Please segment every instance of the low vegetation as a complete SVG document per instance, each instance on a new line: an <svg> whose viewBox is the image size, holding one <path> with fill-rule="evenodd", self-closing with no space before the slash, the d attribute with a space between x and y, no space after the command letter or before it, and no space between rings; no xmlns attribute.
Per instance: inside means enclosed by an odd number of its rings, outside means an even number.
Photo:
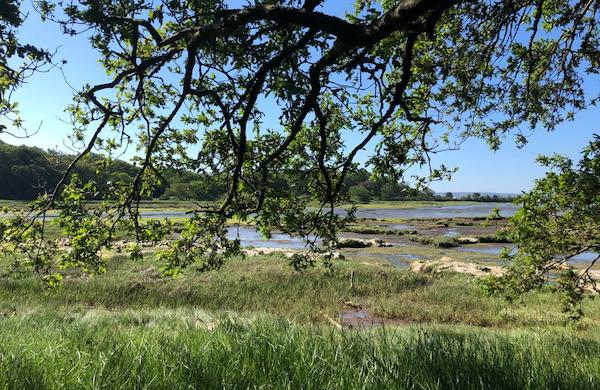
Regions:
<svg viewBox="0 0 600 390"><path fill-rule="evenodd" d="M437 236L427 236L418 234L409 236L409 240L415 242L426 245L431 245L436 247L445 248L449 248L456 247L460 245L459 239L455 237Z"/></svg>
<svg viewBox="0 0 600 390"><path fill-rule="evenodd" d="M330 271L319 267L297 274L277 255L232 259L221 270L202 273L191 271L174 280L160 278L156 259L150 254L139 263L117 256L108 260L109 273L93 277L74 272L68 275L60 289L46 289L37 278L5 274L0 283L0 388L232 388L395 388L433 389L462 388L591 388L600 385L600 340L596 337L600 328L600 301L586 301L588 315L576 328L566 327L553 295L546 291L530 292L521 304L511 305L501 299L484 296L476 279L461 274L419 274L392 267L385 261L353 255ZM347 327L344 318L362 312L385 327L338 330L331 322Z"/></svg>
<svg viewBox="0 0 600 390"><path fill-rule="evenodd" d="M529 293L522 304L512 305L500 298L485 297L477 281L465 275L455 274L432 275L418 274L391 266L381 254L389 248L379 248L369 257L352 251L348 252L349 260L340 262L330 271L320 267L299 273L293 270L279 254L233 259L225 263L223 270L201 273L191 270L177 279L161 278L159 270L160 265L151 254L139 263L117 255L107 262L108 273L92 277L75 271L66 276L61 287L56 289L47 289L37 277L5 274L0 281L0 300L4 314L30 307L66 308L70 309L105 308L111 310L198 307L212 312L231 311L244 315L265 313L294 321L311 323L328 322L327 317L338 318L341 312L361 307L373 316L406 322L459 323L470 325L499 327L544 326L562 326L566 321L551 293L542 291ZM594 326L600 319L600 301L589 300L585 302L590 312L581 326Z"/></svg>

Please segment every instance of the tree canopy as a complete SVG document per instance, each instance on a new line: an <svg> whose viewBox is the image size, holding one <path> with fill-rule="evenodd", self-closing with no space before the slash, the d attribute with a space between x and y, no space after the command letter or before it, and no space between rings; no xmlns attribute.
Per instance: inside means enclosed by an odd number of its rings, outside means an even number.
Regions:
<svg viewBox="0 0 600 390"><path fill-rule="evenodd" d="M227 194L220 206L197 207L185 230L162 254L166 272L175 273L196 262L205 270L220 266L223 257L237 252L240 243L224 237L228 218L254 219L264 235L275 229L300 235L329 264L334 254L327 248L315 246L314 236L335 244L338 230L353 217L333 212L347 176L357 168L356 156L369 145L375 150L368 162L375 174L399 183L411 166L425 167L430 173L418 179L420 183L448 177L453 169L431 164L431 154L458 147L467 137L482 137L495 150L507 136L523 146L531 129L550 129L596 101L598 95L583 86L599 72L598 0L480 1L444 0L358 0L345 16L328 14L321 0L250 1L241 8L231 8L222 0L151 1L139 0L89 0L79 2L37 1L42 17L59 24L67 35L87 34L107 73L107 82L83 87L69 110L75 136L84 146L52 191L3 230L13 250L29 251L18 237L32 237L42 245L53 245L41 232L39 218L52 208L59 211L70 240L72 250L58 260L63 265L102 270L100 250L111 245L116 230L130 230L138 240L158 238L165 230L139 219L139 200L165 181L163 173L169 170L184 170L226 178ZM106 156L97 167L104 170L125 147L137 147L135 178L129 182L117 182L100 192L95 184L67 180L76 165L91 151ZM274 184L283 175L307 191L287 191ZM113 200L91 208L86 203L88 193ZM266 115L277 118L275 129L262 124ZM33 260L48 265L47 255Z"/></svg>

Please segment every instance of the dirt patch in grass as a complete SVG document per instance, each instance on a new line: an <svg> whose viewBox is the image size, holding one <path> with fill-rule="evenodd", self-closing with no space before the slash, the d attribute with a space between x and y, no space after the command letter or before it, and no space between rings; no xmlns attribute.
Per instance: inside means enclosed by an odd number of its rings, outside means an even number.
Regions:
<svg viewBox="0 0 600 390"><path fill-rule="evenodd" d="M359 329L388 326L400 326L407 325L411 322L398 319L389 319L373 315L361 305L353 302L346 302L344 310L339 314L339 323L334 321L339 328Z"/></svg>
<svg viewBox="0 0 600 390"><path fill-rule="evenodd" d="M352 329L361 329L373 327L396 326L404 326L410 324L410 322L398 319L384 319L384 318L372 315L366 310L360 307L342 311L340 314L340 323L342 327Z"/></svg>

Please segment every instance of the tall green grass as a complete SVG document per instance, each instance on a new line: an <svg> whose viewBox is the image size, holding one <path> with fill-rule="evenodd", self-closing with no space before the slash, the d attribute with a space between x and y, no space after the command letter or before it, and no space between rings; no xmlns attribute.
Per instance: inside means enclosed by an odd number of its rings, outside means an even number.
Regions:
<svg viewBox="0 0 600 390"><path fill-rule="evenodd" d="M425 389L591 389L600 387L600 341L596 335L583 338L564 332L541 334L529 331L498 331L460 327L418 326L351 331L338 331L330 327L294 324L269 318L242 321L225 317L215 320L205 313L192 310L163 310L108 312L99 311L54 313L42 310L0 319L0 389L239 389L256 388L279 389L380 389L388 388Z"/></svg>

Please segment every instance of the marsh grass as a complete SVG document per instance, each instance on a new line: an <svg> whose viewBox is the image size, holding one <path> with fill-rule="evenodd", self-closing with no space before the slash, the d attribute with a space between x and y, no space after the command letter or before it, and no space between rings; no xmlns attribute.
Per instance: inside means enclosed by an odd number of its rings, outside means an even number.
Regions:
<svg viewBox="0 0 600 390"><path fill-rule="evenodd" d="M408 236L408 240L415 242L425 245L429 245L440 248L451 248L460 246L458 238L454 237L440 236L429 236L417 234Z"/></svg>
<svg viewBox="0 0 600 390"><path fill-rule="evenodd" d="M93 277L71 270L60 289L45 289L39 279L31 276L18 277L7 274L6 262L0 263L0 375L0 389L209 389L216 388L363 389L397 388L418 389L600 389L600 301L585 300L586 318L576 327L566 326L558 298L547 289L527 294L521 302L510 303L483 295L477 279L461 274L418 274L390 266L384 255L409 253L432 259L447 255L463 261L477 261L480 255L426 245L409 247L363 249L363 253L348 250L349 260L336 262L332 272L317 267L298 274L279 255L230 259L222 270L199 274L192 269L175 280L160 278L160 265L151 253L138 263L117 255L108 258L108 273ZM386 327L342 331L328 324L339 319L341 313L360 309L384 321Z"/></svg>
<svg viewBox="0 0 600 390"><path fill-rule="evenodd" d="M457 274L420 274L392 267L387 262L360 257L336 263L332 273L320 267L298 274L277 254L254 258L238 258L228 261L222 270L201 273L190 270L175 280L161 278L158 270L160 266L151 255L140 263L118 256L108 261L108 273L93 277L75 273L68 274L61 288L47 290L36 277L15 278L7 277L0 279L0 314L5 311L33 306L56 307L107 308L113 310L151 308L173 308L188 307L199 308L213 312L232 311L245 315L266 314L304 323L327 323L326 316L337 319L342 311L348 310L348 303L361 306L374 316L409 322L448 323L495 327L562 326L565 320L556 296L547 291L535 292L527 295L522 303L510 304L501 299L484 296L478 281L470 276ZM583 326L594 327L600 325L600 300L587 300L585 308L587 316L583 322ZM352 286L350 282L350 273L354 274Z"/></svg>
<svg viewBox="0 0 600 390"><path fill-rule="evenodd" d="M596 336L584 337L560 331L544 334L528 331L500 331L461 327L435 326L414 326L353 331L339 331L331 327L296 324L268 317L241 320L231 316L211 318L204 313L187 310L164 310L105 312L59 312L39 311L0 319L0 389L182 389L186 388L209 389L218 388L363 389L403 388L412 389L591 389L600 386L600 343Z"/></svg>
<svg viewBox="0 0 600 390"><path fill-rule="evenodd" d="M414 234L418 234L417 230L395 229L385 229L378 227L374 227L367 225L356 225L348 227L343 231L353 233L374 235L372 234L381 235L393 235L400 236Z"/></svg>

